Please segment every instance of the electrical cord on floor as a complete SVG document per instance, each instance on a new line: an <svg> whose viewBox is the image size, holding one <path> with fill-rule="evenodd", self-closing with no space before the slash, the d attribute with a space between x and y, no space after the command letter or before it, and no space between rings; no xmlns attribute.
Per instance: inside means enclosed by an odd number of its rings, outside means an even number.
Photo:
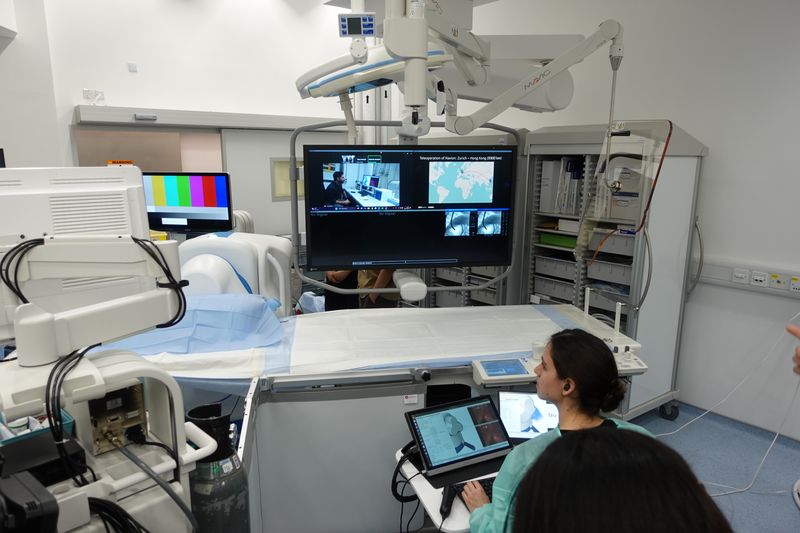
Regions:
<svg viewBox="0 0 800 533"><path fill-rule="evenodd" d="M781 434L783 428L788 418L791 411L791 408L798 396L798 392L800 392L800 381L798 381L792 400L787 408L778 430L775 434L766 452L760 462L750 482L744 487L731 490L715 494L711 494L711 497L715 497L735 494L748 491L754 484L758 477L763 466L778 438Z"/></svg>
<svg viewBox="0 0 800 533"><path fill-rule="evenodd" d="M124 455L135 464L163 489L172 500L176 503L191 525L193 533L198 531L198 524L191 510L186 504L165 481L137 456L132 452L122 445L119 439L108 433L104 436L110 442Z"/></svg>
<svg viewBox="0 0 800 533"><path fill-rule="evenodd" d="M767 495L779 495L786 494L790 492L789 490L777 490L773 491L749 491L750 494ZM724 484L712 482L703 482L703 485L707 485L724 488L725 489L736 489L736 487Z"/></svg>
<svg viewBox="0 0 800 533"><path fill-rule="evenodd" d="M674 431L654 435L657 438L673 435L677 433L705 416L727 401L736 391L755 375L755 374L772 355L776 348L782 337L779 336L763 358L754 365L753 370L744 377L731 391L727 393L723 399L696 417L687 422ZM800 316L800 312L794 316L790 322L795 322Z"/></svg>
<svg viewBox="0 0 800 533"><path fill-rule="evenodd" d="M731 487L731 490L713 494L709 494L713 497L729 495L746 492L753 486L757 479L763 466L782 431L800 391L800 382L798 382L791 400L786 408L786 412L782 419L777 432L776 432L766 452L760 461L751 480L745 487L739 488ZM713 406L673 431L655 435L656 438L673 435L679 432L691 424L704 417L726 401L743 385L756 374L756 373L773 354L780 341L783 338L781 334L776 339L771 348L767 351L765 356L756 364L752 371L745 376L725 397ZM800 313L798 313L788 322L795 323L800 317ZM792 495L796 498L800 498L800 494L796 492ZM703 483L711 485L719 485L703 481Z"/></svg>

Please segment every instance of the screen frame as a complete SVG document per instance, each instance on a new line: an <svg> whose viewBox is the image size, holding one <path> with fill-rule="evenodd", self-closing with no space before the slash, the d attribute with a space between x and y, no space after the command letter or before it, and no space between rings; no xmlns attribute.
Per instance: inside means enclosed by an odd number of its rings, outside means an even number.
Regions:
<svg viewBox="0 0 800 533"><path fill-rule="evenodd" d="M457 401L405 412L406 421L421 458L425 474L431 476L506 456L513 448L513 443L503 423L496 405L488 394ZM437 465L433 465L420 436L414 421L417 417L446 412L454 408L460 408L487 403L490 405L506 444L503 448L488 450L478 454L453 459Z"/></svg>
<svg viewBox="0 0 800 533"><path fill-rule="evenodd" d="M304 195L306 260L303 271L314 272L339 269L392 269L491 266L509 267L513 264L517 209L518 166L519 150L516 145L493 144L489 145L465 144L379 145L304 144L303 149ZM308 152L317 150L346 152L351 150L368 151L400 151L407 150L411 151L474 152L484 151L489 152L499 151L510 152L509 159L510 185L508 191L508 205L500 210L507 210L507 228L505 252L503 258L491 260L459 258L455 260L443 261L416 259L400 262L394 262L386 260L376 260L370 263L361 260L357 264L328 260L324 256L320 259L315 251L315 239L312 221L312 210L310 188L316 183L314 177L310 176L312 161ZM464 209L479 211L483 209L472 207ZM491 211L492 207L488 207L483 211Z"/></svg>
<svg viewBox="0 0 800 533"><path fill-rule="evenodd" d="M232 231L234 225L230 174L226 172L164 171L142 171L143 186L145 180L152 176L187 176L196 175L224 176L227 195L227 218L224 222L216 219L197 219L187 218L187 225L162 223L159 214L155 212L147 211L148 227L153 231L159 231L182 234L209 233ZM145 208L149 207L146 200Z"/></svg>
<svg viewBox="0 0 800 533"><path fill-rule="evenodd" d="M534 397L534 404L538 409L537 401L550 406L557 412L557 407L552 403L540 397L537 392L525 391L498 391L498 409L503 425L511 439L515 444L525 442L541 436L558 427L559 420L557 415L554 427L549 428L547 432L522 435L518 432L513 432L506 428L503 419L503 397L511 398L515 396Z"/></svg>

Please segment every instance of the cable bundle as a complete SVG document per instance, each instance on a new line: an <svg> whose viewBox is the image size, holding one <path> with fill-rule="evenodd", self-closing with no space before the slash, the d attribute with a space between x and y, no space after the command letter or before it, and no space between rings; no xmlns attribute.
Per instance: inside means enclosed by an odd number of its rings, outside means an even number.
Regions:
<svg viewBox="0 0 800 533"><path fill-rule="evenodd" d="M19 285L18 278L19 268L23 257L31 250L36 247L44 244L44 239L34 239L20 243L4 254L0 263L0 280L19 298L22 303L29 303L23 294ZM12 264L14 269L13 278L11 274Z"/></svg>
<svg viewBox="0 0 800 533"><path fill-rule="evenodd" d="M78 471L68 454L64 445L66 441L63 429L63 422L61 416L61 406L60 393L66 376L78 365L85 354L100 344L96 344L79 351L74 351L67 356L59 359L53 367L48 377L45 393L45 410L51 433L62 461L68 472L71 472L73 481L79 486L87 486L88 482L82 473Z"/></svg>
<svg viewBox="0 0 800 533"><path fill-rule="evenodd" d="M111 501L97 498L89 497L88 500L90 511L99 516L107 532L113 531L116 533L149 533L149 531L119 505Z"/></svg>
<svg viewBox="0 0 800 533"><path fill-rule="evenodd" d="M178 282L170 271L166 260L162 252L152 241L131 237L134 242L142 248L148 255L160 268L167 279L169 283L157 283L157 286L163 288L169 288L175 291L178 298L179 308L175 316L167 322L156 326L158 328L165 328L177 324L184 317L186 309L186 299L182 289L188 285L188 281L184 280Z"/></svg>

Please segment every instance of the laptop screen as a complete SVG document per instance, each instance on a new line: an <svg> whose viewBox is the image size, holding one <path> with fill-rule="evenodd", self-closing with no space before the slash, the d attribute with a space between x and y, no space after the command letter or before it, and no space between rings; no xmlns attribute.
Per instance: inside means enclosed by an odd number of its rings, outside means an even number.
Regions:
<svg viewBox="0 0 800 533"><path fill-rule="evenodd" d="M431 475L452 470L503 456L509 452L513 447L490 396L481 396L405 413L409 427L420 452L426 473Z"/></svg>
<svg viewBox="0 0 800 533"><path fill-rule="evenodd" d="M515 439L529 439L540 435L558 426L558 411L555 405L544 400L535 393L499 391L499 397L500 417L505 428L511 438Z"/></svg>

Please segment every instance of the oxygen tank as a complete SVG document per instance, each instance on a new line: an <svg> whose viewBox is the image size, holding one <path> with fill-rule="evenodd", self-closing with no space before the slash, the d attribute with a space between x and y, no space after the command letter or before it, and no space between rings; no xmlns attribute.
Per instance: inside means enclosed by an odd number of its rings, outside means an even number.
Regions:
<svg viewBox="0 0 800 533"><path fill-rule="evenodd" d="M245 472L240 460L234 449L229 435L230 415L222 415L222 404L209 404L196 407L189 411L186 418L215 439L218 445L216 452L197 463L195 470L190 473L190 487L192 510L197 520L200 533L216 533L222 531L229 533L250 533L248 486Z"/></svg>

